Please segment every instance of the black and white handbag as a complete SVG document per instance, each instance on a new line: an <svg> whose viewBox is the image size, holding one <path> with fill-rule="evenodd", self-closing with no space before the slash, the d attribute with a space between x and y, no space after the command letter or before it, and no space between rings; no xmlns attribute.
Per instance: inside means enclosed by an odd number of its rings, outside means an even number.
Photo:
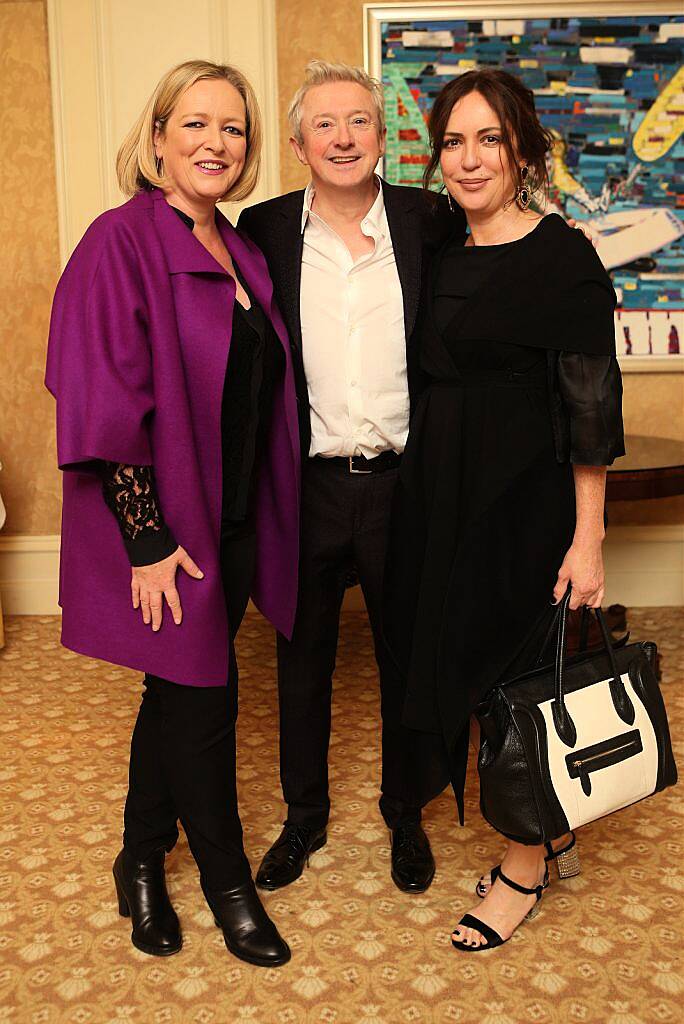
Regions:
<svg viewBox="0 0 684 1024"><path fill-rule="evenodd" d="M475 709L481 730L478 770L480 777L482 814L493 827L511 839L527 844L543 844L598 818L650 796L678 781L663 698L654 672L656 648L652 642L613 645L601 611L595 610L604 641L603 649L566 658L566 624L570 591L561 600L552 629L556 644L555 665L541 668L502 683Z"/></svg>

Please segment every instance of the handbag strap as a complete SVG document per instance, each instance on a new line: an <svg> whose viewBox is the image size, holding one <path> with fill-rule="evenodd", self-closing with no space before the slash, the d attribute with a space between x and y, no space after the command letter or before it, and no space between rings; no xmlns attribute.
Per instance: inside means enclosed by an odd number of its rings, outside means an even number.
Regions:
<svg viewBox="0 0 684 1024"><path fill-rule="evenodd" d="M554 678L554 699L551 706L552 714L556 731L561 741L570 747L574 747L577 739L577 731L565 704L563 684L565 655L566 655L566 632L568 607L571 596L571 588L569 584L566 592L559 604L557 627Z"/></svg>
<svg viewBox="0 0 684 1024"><path fill-rule="evenodd" d="M612 700L617 714L627 725L632 725L635 720L635 709L623 683L616 661L614 651L606 621L601 609L597 608L593 610L600 627L610 664L612 676L609 684Z"/></svg>
<svg viewBox="0 0 684 1024"><path fill-rule="evenodd" d="M577 738L577 731L565 704L564 681L564 672L566 657L566 630L567 616L571 594L571 587L569 583L566 593L559 604L559 612L557 618L557 631L554 682L554 698L551 708L556 731L561 741L571 748L575 745ZM618 715L625 723L631 725L635 719L635 709L626 691L619 672L609 632L601 608L594 610L603 638L605 650L609 660L611 676L609 685L613 704Z"/></svg>
<svg viewBox="0 0 684 1024"><path fill-rule="evenodd" d="M580 627L579 631L578 650L580 653L584 653L588 649L590 614L590 610L585 604L581 609Z"/></svg>
<svg viewBox="0 0 684 1024"><path fill-rule="evenodd" d="M558 627L558 622L561 611L562 602L559 602L554 615L549 625L535 663L535 668L541 667L544 663L544 659ZM578 653L585 653L588 647L589 635L589 627L591 610L586 605L581 607L581 612L578 647Z"/></svg>

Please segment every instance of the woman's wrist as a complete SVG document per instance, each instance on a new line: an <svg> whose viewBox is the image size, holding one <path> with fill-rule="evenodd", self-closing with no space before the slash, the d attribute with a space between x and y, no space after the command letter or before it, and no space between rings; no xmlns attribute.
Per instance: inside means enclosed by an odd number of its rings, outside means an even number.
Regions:
<svg viewBox="0 0 684 1024"><path fill-rule="evenodd" d="M588 546L601 546L605 538L605 529L603 523L582 524L577 524L574 534L573 541L573 545Z"/></svg>

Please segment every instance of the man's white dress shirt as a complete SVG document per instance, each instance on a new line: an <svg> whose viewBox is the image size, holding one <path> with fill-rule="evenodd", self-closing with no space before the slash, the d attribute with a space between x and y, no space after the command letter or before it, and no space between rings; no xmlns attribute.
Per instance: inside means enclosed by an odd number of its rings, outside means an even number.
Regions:
<svg viewBox="0 0 684 1024"><path fill-rule="evenodd" d="M344 241L312 209L314 193L311 183L305 191L302 219L303 245L300 306L303 359L311 411L311 444L309 455L344 456L363 454L369 459L386 450L403 451L408 433L409 409L403 300L385 208L382 187L361 225L363 233L374 240L374 250L354 261Z"/></svg>

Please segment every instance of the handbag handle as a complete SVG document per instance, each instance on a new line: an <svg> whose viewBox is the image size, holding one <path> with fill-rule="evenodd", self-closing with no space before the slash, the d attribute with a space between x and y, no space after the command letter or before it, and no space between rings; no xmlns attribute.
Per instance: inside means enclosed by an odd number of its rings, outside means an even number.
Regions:
<svg viewBox="0 0 684 1024"><path fill-rule="evenodd" d="M565 697L563 684L566 655L566 631L567 615L571 594L571 588L569 584L566 593L559 604L558 616L554 620L557 624L557 633L554 678L554 697L551 710L557 734L563 743L573 748L577 740L577 731L565 703ZM635 718L635 709L622 681L617 665L608 629L602 612L599 608L594 610L601 631L610 666L611 676L609 685L612 701L617 714L627 725L633 725Z"/></svg>
<svg viewBox="0 0 684 1024"><path fill-rule="evenodd" d="M548 648L558 627L558 622L561 611L562 602L559 602L554 615L549 625L535 663L535 668L539 668L544 664L544 660ZM581 607L581 614L578 647L578 653L585 653L588 647L589 633L590 610L586 605Z"/></svg>

